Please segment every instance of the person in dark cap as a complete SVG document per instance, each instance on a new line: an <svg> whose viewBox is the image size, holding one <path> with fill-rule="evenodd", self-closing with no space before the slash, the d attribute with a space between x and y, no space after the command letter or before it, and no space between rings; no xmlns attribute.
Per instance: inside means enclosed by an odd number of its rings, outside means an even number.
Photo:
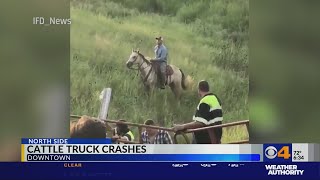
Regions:
<svg viewBox="0 0 320 180"><path fill-rule="evenodd" d="M156 46L154 47L155 57L154 59L151 59L151 61L155 61L159 63L160 67L161 74L160 79L160 87L161 89L165 89L166 73L167 60L168 54L167 48L164 46L163 41L164 40L162 36L160 36L155 38L156 40Z"/></svg>
<svg viewBox="0 0 320 180"><path fill-rule="evenodd" d="M218 125L222 124L223 116L221 102L216 95L209 92L209 86L208 82L203 80L199 82L198 87L198 94L201 98L201 99L197 107L195 115L193 117L194 121L189 123L180 125L176 125L173 127L174 131L180 131L188 129L193 129L202 127ZM212 144L210 143L220 144L222 135L222 128L216 128L214 129L210 129L210 132L207 130L198 131L194 132L194 143L201 144ZM209 133L213 133L215 137L215 142L212 142Z"/></svg>
<svg viewBox="0 0 320 180"><path fill-rule="evenodd" d="M129 128L127 124L122 124L126 122L125 120L119 120L119 122L124 122L122 123L118 123L117 122L116 127L113 131L113 137L112 137L114 140L119 139L127 141L134 141L134 136L132 132Z"/></svg>

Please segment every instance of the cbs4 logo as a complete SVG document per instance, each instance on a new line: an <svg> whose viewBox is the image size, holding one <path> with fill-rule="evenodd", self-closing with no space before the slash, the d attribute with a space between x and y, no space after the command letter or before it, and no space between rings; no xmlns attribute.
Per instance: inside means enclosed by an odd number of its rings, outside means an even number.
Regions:
<svg viewBox="0 0 320 180"><path fill-rule="evenodd" d="M272 146L268 146L265 150L265 156L269 159L279 158L288 159L291 157L290 150L289 146L282 146L282 148L278 151L276 147Z"/></svg>

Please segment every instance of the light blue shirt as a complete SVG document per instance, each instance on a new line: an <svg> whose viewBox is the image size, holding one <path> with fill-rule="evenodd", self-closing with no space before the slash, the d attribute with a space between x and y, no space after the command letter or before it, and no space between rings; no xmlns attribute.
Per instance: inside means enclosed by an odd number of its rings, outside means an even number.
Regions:
<svg viewBox="0 0 320 180"><path fill-rule="evenodd" d="M163 44L159 46L157 44L154 48L155 56L155 60L160 61L162 61L167 62L167 58L168 52L166 47Z"/></svg>

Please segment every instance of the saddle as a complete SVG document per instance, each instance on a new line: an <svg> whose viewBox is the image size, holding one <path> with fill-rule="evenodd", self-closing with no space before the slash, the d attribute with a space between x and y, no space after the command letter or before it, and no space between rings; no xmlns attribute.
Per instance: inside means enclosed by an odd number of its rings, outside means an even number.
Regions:
<svg viewBox="0 0 320 180"><path fill-rule="evenodd" d="M158 79L162 77L161 76L160 63L155 61L153 62L151 62L153 68L154 68L157 75ZM169 75L170 77L173 73L174 72L171 65L167 65L166 68L166 83Z"/></svg>
<svg viewBox="0 0 320 180"><path fill-rule="evenodd" d="M161 75L160 64L159 62L152 62L152 65L155 70L155 71L157 75ZM173 74L173 70L171 66L172 65L167 65L166 68L166 75L169 76Z"/></svg>

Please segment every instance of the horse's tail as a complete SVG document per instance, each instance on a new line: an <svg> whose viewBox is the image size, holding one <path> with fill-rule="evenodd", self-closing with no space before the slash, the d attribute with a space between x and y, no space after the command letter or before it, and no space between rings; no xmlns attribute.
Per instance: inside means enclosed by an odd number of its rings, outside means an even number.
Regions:
<svg viewBox="0 0 320 180"><path fill-rule="evenodd" d="M189 76L186 77L181 69L179 69L182 75L181 80L181 84L183 89L185 90L191 87L192 85L193 80L192 80L191 76L187 75Z"/></svg>

